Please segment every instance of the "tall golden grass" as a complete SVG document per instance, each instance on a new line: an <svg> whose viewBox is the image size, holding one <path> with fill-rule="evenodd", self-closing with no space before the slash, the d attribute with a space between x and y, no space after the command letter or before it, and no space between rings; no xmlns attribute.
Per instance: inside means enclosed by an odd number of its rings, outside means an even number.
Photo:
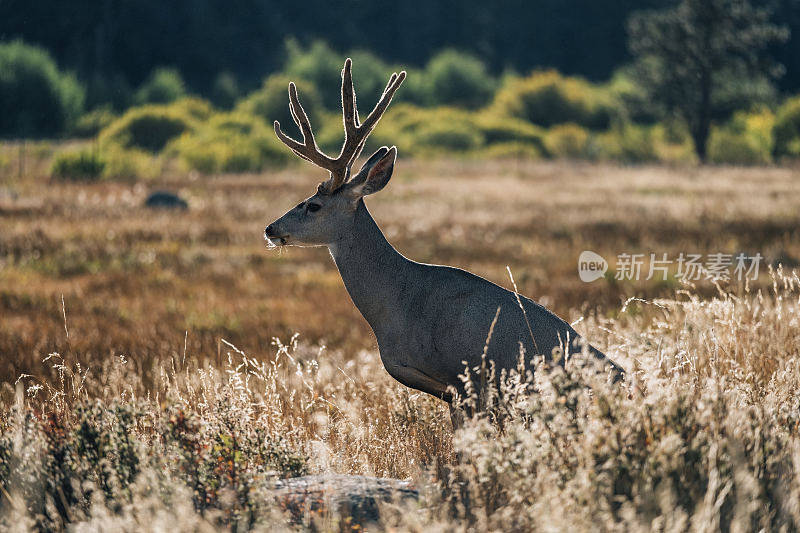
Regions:
<svg viewBox="0 0 800 533"><path fill-rule="evenodd" d="M36 177L5 183L17 195L1 197L0 346L3 355L0 426L0 527L12 530L211 530L348 529L354 525L335 513L309 514L293 522L271 495L275 479L307 473L342 473L413 479L422 496L417 503L387 504L372 529L445 530L797 530L800 518L800 280L791 269L774 269L749 286L600 281L588 285L578 282L575 261L580 250L592 249L610 258L618 252L759 251L771 261L790 263L798 255L795 173L788 169L680 169L559 164L434 162L401 164L389 190L369 204L391 240L412 258L456 263L504 283L506 264L512 267L520 292L543 300L571 320L584 317L575 327L629 371L624 385L610 386L578 357L553 370L539 365L533 375L511 376L501 391L503 420L479 413L454 434L443 403L395 383L382 368L372 341L323 250L292 250L270 255L254 240L267 220L295 203L313 179L302 171L201 181L167 176L160 185L180 189L190 202L189 213L149 212L138 206L147 191L134 184L50 184Z"/></svg>

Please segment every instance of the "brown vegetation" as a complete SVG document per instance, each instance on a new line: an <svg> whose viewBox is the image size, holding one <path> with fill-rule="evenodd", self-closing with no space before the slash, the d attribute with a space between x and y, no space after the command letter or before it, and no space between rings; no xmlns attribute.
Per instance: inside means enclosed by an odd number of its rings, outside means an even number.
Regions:
<svg viewBox="0 0 800 533"><path fill-rule="evenodd" d="M719 290L705 281L684 293L677 282L579 281L576 256L588 248L612 260L618 253L755 252L791 268L800 258L797 172L783 168L673 168L503 161L401 161L388 191L368 202L373 214L397 249L417 260L456 264L509 287L505 265L510 265L521 292L543 302L571 321L586 317L576 328L629 370L630 386L608 390L587 370L568 364L566 372L537 372L535 401L508 394L513 420L501 430L478 418L453 437L441 402L398 385L381 368L369 329L352 306L328 254L322 249L265 250L262 227L311 190L320 177L303 166L269 174L216 177L172 176L153 184L96 183L67 184L5 172L0 197L0 341L3 414L0 418L0 513L22 526L60 527L64 520L91 520L97 529L163 523L178 515L184 530L223 525L270 528L286 518L274 513L262 484L276 477L325 472L414 478L426 496L419 513L385 513L386 524L420 530L445 523L472 524L478 529L581 528L623 526L632 529L780 528L800 525L800 444L798 279L787 270L744 287L734 283ZM152 188L174 188L189 200L189 211L150 211L141 205ZM346 517L305 517L329 530L346 526ZM273 336L287 340L300 331L300 345L274 346ZM632 295L649 300L622 305Z"/></svg>

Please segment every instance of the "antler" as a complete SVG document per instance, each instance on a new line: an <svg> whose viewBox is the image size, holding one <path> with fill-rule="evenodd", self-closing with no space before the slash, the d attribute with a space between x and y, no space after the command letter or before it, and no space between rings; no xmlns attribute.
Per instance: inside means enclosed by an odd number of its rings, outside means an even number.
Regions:
<svg viewBox="0 0 800 533"><path fill-rule="evenodd" d="M342 85L341 89L343 121L345 134L344 144L338 157L334 159L323 153L316 144L309 119L298 98L296 87L293 82L289 84L289 104L291 115L301 131L303 138L302 144L281 131L279 121L273 122L276 136L297 155L330 172L330 178L319 186L320 193L331 194L349 179L351 164L360 154L367 138L387 108L394 94L406 77L406 72L393 73L377 104L362 124L359 120L351 71L352 61L347 57L342 72Z"/></svg>

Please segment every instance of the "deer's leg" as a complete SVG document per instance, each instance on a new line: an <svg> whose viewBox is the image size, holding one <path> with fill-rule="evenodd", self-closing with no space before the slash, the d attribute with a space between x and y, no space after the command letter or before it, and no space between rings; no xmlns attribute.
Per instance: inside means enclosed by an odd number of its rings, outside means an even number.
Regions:
<svg viewBox="0 0 800 533"><path fill-rule="evenodd" d="M465 420L465 414L463 409L454 407L451 403L449 407L450 412L450 416L452 425L454 431L463 427Z"/></svg>

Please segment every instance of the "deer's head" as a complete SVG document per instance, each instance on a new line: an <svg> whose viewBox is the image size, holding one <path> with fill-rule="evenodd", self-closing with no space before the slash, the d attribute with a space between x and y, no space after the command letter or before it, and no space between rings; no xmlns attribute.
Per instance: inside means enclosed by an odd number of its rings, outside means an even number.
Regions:
<svg viewBox="0 0 800 533"><path fill-rule="evenodd" d="M315 193L265 228L265 237L271 245L323 246L334 242L345 232L350 231L358 204L364 196L380 191L388 182L391 176L396 156L396 148L382 147L372 155L357 174L351 176L351 167L363 149L366 140L387 108L394 94L405 78L406 72L392 75L378 103L362 124L359 119L351 71L351 61L348 57L342 71L342 108L345 138L341 153L334 159L324 154L316 144L309 119L300 103L294 83L289 84L289 106L293 118L302 132L303 143L296 141L282 132L278 121L274 123L276 136L298 156L313 163L329 172L329 179L321 183Z"/></svg>

